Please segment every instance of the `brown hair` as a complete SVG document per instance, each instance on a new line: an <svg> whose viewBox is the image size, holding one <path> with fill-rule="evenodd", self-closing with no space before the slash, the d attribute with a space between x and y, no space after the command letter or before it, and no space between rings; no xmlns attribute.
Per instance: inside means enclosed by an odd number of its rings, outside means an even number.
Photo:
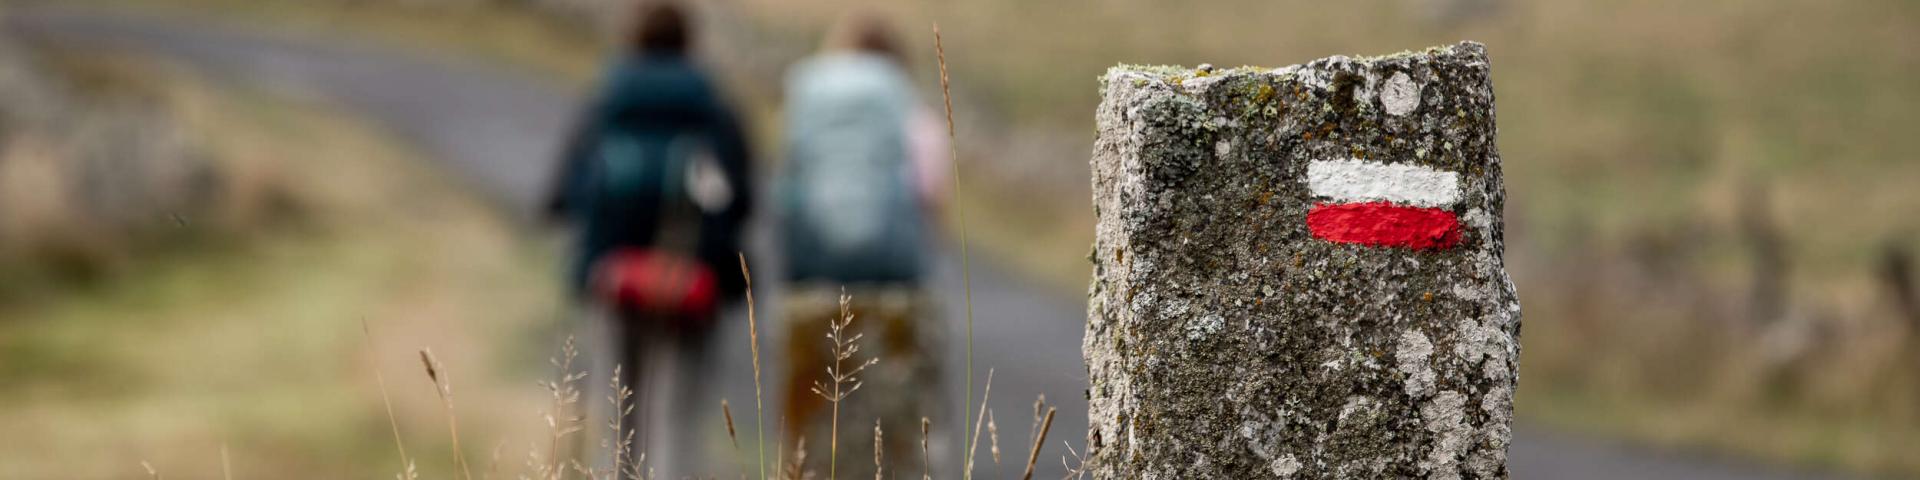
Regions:
<svg viewBox="0 0 1920 480"><path fill-rule="evenodd" d="M870 53L882 56L894 61L904 69L907 65L907 56L901 46L888 18L880 13L868 11L852 14L842 20L829 40L829 49L835 48Z"/></svg>
<svg viewBox="0 0 1920 480"><path fill-rule="evenodd" d="M629 48L642 52L684 53L690 48L690 27L685 10L674 3L665 1L643 2L636 10L633 28L629 41Z"/></svg>

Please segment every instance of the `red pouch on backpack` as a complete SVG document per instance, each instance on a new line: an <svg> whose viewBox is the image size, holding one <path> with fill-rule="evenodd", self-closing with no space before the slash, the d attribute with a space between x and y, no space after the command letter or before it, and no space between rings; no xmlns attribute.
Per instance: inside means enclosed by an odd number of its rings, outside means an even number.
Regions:
<svg viewBox="0 0 1920 480"><path fill-rule="evenodd" d="M651 249L627 249L610 252L597 262L592 279L594 291L622 313L634 313L667 318L677 322L703 322L711 318L718 304L717 278L713 271L702 262L682 256Z"/></svg>

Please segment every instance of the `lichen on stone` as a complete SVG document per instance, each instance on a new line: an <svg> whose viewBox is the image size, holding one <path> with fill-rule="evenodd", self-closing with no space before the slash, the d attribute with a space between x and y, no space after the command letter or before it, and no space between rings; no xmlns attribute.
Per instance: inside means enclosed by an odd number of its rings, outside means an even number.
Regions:
<svg viewBox="0 0 1920 480"><path fill-rule="evenodd" d="M1332 57L1290 67L1196 70L1162 66L1116 66L1101 77L1102 99L1092 165L1097 219L1085 349L1090 386L1090 469L1096 478L1504 478L1518 356L1519 307L1502 263L1503 198L1491 84L1484 46L1466 43L1378 57ZM1462 239L1450 249L1419 251L1330 242L1311 235L1303 219L1317 201L1307 186L1307 168L1314 160L1348 160L1417 166L1457 173L1458 200L1440 207L1460 219Z"/></svg>

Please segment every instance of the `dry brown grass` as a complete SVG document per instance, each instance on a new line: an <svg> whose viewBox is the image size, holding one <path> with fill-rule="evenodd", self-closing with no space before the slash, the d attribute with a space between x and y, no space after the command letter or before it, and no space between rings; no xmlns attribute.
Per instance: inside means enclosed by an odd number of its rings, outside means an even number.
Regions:
<svg viewBox="0 0 1920 480"><path fill-rule="evenodd" d="M884 436L880 418L875 418L874 435L874 454L875 480L883 480L885 468L884 457L884 444L883 440Z"/></svg>
<svg viewBox="0 0 1920 480"><path fill-rule="evenodd" d="M613 460L609 471L603 474L604 480L611 480L622 475L638 478L643 463L630 457L634 442L635 426L624 424L626 417L634 411L633 392L629 386L621 383L623 365L616 365L608 378L610 391L607 401L611 409L612 419L608 421L608 436L602 439L602 447L608 449ZM731 433L731 419L729 414L728 422Z"/></svg>
<svg viewBox="0 0 1920 480"><path fill-rule="evenodd" d="M746 283L745 298L748 307L749 335L755 392L757 463L762 480L766 478L764 406L762 402L761 365L759 349L759 338L752 282L752 275L743 253L738 253L742 273Z"/></svg>
<svg viewBox="0 0 1920 480"><path fill-rule="evenodd" d="M964 364L965 386L963 397L962 420L972 412L971 399L974 373L973 366L974 315L971 276L971 255L964 207L957 200L952 203L952 218L957 226L956 238L960 248L963 294L962 301L965 307L965 347ZM964 187L961 176L959 149L960 142L956 132L952 94L944 43L939 24L933 23L932 30L947 128L950 164L952 169L953 193L957 197ZM961 456L965 458L962 474L963 478L971 479L973 470L973 455L977 445L979 420L984 420L986 406L983 398L981 417L976 422L975 434L972 442L962 442L968 450ZM988 375L987 391L990 392L992 370Z"/></svg>
<svg viewBox="0 0 1920 480"><path fill-rule="evenodd" d="M857 376L865 369L878 363L878 358L869 358L864 361L857 361L851 366L844 364L859 352L859 341L865 334L856 333L849 337L848 330L855 318L850 307L851 298L843 290L839 298L840 318L830 322L827 338L831 346L832 358L827 368L828 382L815 381L811 391L831 404L829 474L829 480L837 479L837 456L839 440L839 421L842 401L859 390L862 384Z"/></svg>
<svg viewBox="0 0 1920 480"><path fill-rule="evenodd" d="M451 449L455 464L465 480L472 480L471 469L465 457L464 451L460 446L460 436L458 426L458 417L454 405L454 399L451 384L451 379L445 376L445 368L432 353L431 349L420 349L419 353L427 376L434 386L447 420Z"/></svg>
<svg viewBox="0 0 1920 480"><path fill-rule="evenodd" d="M541 383L549 399L549 406L540 414L546 428L546 447L529 450L527 466L532 476L545 480L562 480L577 463L566 449L569 437L584 430L584 416L575 411L582 394L577 386L589 376L586 371L576 371L574 363L578 355L573 336L568 336L563 345L559 356L550 359L549 363L556 369L556 377L551 381Z"/></svg>
<svg viewBox="0 0 1920 480"><path fill-rule="evenodd" d="M963 456L963 462L962 477L971 480L975 465L975 456L977 452L983 424L988 416L988 402L990 398L994 368L989 368L984 388L979 412L972 416L975 420L971 438L964 443L966 450Z"/></svg>
<svg viewBox="0 0 1920 480"><path fill-rule="evenodd" d="M384 376L378 365L370 365L370 369L374 375L384 411L393 435L396 449L399 455L401 473L398 477L402 480L414 480L418 478L416 465L406 452L405 442L401 433L398 420L395 416L391 399ZM363 335L366 341L367 351L369 355L379 350L372 333L371 327L366 320L362 319L361 323ZM227 452L224 444L222 449L223 467L227 469Z"/></svg>
<svg viewBox="0 0 1920 480"><path fill-rule="evenodd" d="M929 418L922 416L921 423L921 440L923 467L923 480L931 480L931 473L933 470L931 467L931 455L929 449L929 440L931 423Z"/></svg>
<svg viewBox="0 0 1920 480"><path fill-rule="evenodd" d="M1049 407L1039 425L1030 453L1025 470L1022 476L1022 480L1030 480L1039 457L1038 455L1043 445L1054 418L1057 410L1053 407Z"/></svg>

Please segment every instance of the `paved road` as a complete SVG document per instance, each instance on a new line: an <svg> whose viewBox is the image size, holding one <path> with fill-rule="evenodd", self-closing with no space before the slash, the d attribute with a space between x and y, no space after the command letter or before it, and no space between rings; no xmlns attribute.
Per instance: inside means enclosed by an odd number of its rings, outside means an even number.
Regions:
<svg viewBox="0 0 1920 480"><path fill-rule="evenodd" d="M407 54L351 41L303 39L266 31L168 19L40 9L14 12L5 20L9 31L36 41L121 49L184 63L218 79L339 104L417 143L445 167L516 212L529 213L548 173L557 138L578 99L575 92L552 80L483 64ZM1077 438L1086 428L1083 369L1079 352L1085 303L1073 297L1063 298L982 261L976 261L974 275L977 364L982 375L988 366L998 366L992 408L1013 418L1028 410L1034 394L1044 394L1062 407L1055 426L1053 438ZM1564 479L1787 479L1828 477L1772 472L1735 464L1647 451L1529 429L1519 427L1510 462L1516 477ZM736 331L720 332L722 363L710 378L722 379L721 392L739 406L753 398L745 341L744 321L729 321ZM946 319L962 319L957 264L950 254L940 261L935 289L946 293ZM1058 442L1043 453L1039 478L1060 477ZM762 252L767 242L763 231L753 243ZM947 398L962 398L955 381ZM1013 438L1025 427L1009 421ZM761 298L778 298L769 288ZM766 338L767 345L779 345L777 338Z"/></svg>

